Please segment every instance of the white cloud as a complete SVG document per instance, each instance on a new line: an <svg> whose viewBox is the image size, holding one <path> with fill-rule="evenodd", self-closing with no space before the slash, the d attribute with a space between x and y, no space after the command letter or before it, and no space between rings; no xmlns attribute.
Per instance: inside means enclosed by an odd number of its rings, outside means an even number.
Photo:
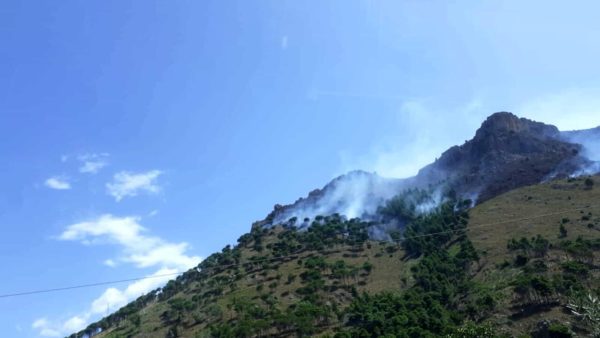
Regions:
<svg viewBox="0 0 600 338"><path fill-rule="evenodd" d="M141 173L134 173L123 171L115 174L112 182L106 184L108 194L114 197L117 202L128 196L132 197L138 195L139 192L157 193L161 190L156 181L162 173L159 169Z"/></svg>
<svg viewBox="0 0 600 338"><path fill-rule="evenodd" d="M198 263L199 259L198 257L192 257L185 255L185 251L189 248L187 243L172 244L168 243L162 243L151 250L137 254L133 254L128 257L127 260L135 264L139 267L147 267L159 265L164 265L184 267L189 268Z"/></svg>
<svg viewBox="0 0 600 338"><path fill-rule="evenodd" d="M90 154L86 154L80 155L76 158L82 163L78 170L82 173L96 174L103 168L108 165L108 158L109 154L105 153L96 154L92 153Z"/></svg>
<svg viewBox="0 0 600 338"><path fill-rule="evenodd" d="M52 189L61 190L67 190L71 189L71 186L66 177L56 176L47 179L44 183L45 186Z"/></svg>
<svg viewBox="0 0 600 338"><path fill-rule="evenodd" d="M50 337L55 337L66 336L84 329L92 321L113 312L117 310L131 301L165 284L168 280L173 279L179 271L172 268L162 268L145 278L131 283L122 289L111 287L107 289L91 303L87 310L78 315L73 316L65 320L57 320L52 322L45 318L41 318L35 321L32 325L33 329L37 329L39 336Z"/></svg>
<svg viewBox="0 0 600 338"><path fill-rule="evenodd" d="M156 271L145 278L130 283L122 289L111 287L105 290L100 296L93 300L87 309L81 313L66 319L50 322L45 318L41 318L34 322L32 326L41 335L49 337L64 336L78 331L86 327L88 323L99 318L109 312L113 312L140 296L161 286L169 280L174 278L177 273L187 270L195 266L201 261L200 257L187 254L189 247L188 243L172 243L158 237L147 234L148 230L141 225L139 217L118 217L107 214L94 219L70 225L57 238L66 241L78 241L85 245L113 244L120 248L119 259L106 259L103 263L109 266L114 266L120 263L132 264L138 268L157 267Z"/></svg>
<svg viewBox="0 0 600 338"><path fill-rule="evenodd" d="M93 301L90 308L90 312L94 314L105 314L113 309L113 311L127 304L128 299L121 290L112 287L107 289L106 289L102 295Z"/></svg>
<svg viewBox="0 0 600 338"><path fill-rule="evenodd" d="M33 322L32 327L32 328L37 330L39 331L39 335L45 337L60 337L61 333L57 330L50 327L52 326L46 318L40 318Z"/></svg>
<svg viewBox="0 0 600 338"><path fill-rule="evenodd" d="M58 238L62 240L80 241L85 244L92 244L106 242L117 244L122 248L121 262L131 263L140 268L156 266L165 266L186 269L198 264L200 258L196 256L190 256L185 253L189 248L188 243L170 243L158 237L146 235L146 229L139 223L139 217L117 217L107 214L95 219L70 225Z"/></svg>
<svg viewBox="0 0 600 338"><path fill-rule="evenodd" d="M103 263L105 265L111 267L115 267L117 264L114 260L110 259L106 259Z"/></svg>
<svg viewBox="0 0 600 338"><path fill-rule="evenodd" d="M112 312L127 304L128 302L159 287L169 280L173 278L178 271L176 269L166 268L161 268L154 273L148 276L148 278L133 282L125 288L121 290L114 288L108 288L103 294L93 301L88 312L88 316L99 315L104 315L107 311Z"/></svg>
<svg viewBox="0 0 600 338"><path fill-rule="evenodd" d="M83 329L87 326L86 322L87 318L83 318L79 316L73 316L64 323L62 327L63 327L63 332L77 332Z"/></svg>

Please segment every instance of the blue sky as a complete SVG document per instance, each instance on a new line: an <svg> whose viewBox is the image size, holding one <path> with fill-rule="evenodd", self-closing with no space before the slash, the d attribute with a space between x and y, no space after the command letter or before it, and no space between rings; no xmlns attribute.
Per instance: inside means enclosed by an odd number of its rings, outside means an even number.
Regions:
<svg viewBox="0 0 600 338"><path fill-rule="evenodd" d="M4 268L0 294L173 272L184 269L235 240L269 212L275 203L289 203L345 171L359 168L397 177L411 175L450 146L468 139L486 116L501 109L558 125L562 129L588 128L600 125L600 24L596 16L600 8L593 0L560 5L545 1L388 1L261 1L46 1L3 1L0 5L0 206L0 266ZM0 299L0 329L6 337L63 336L165 281L159 277L151 281Z"/></svg>

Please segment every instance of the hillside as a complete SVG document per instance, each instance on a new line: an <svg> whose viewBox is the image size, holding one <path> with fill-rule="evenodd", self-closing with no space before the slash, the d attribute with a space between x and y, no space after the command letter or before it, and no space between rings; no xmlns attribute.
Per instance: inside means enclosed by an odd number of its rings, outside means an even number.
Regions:
<svg viewBox="0 0 600 338"><path fill-rule="evenodd" d="M564 132L559 131L557 127L523 118L507 112L499 112L491 115L483 122L472 138L461 145L454 146L442 153L438 159L423 168L413 177L402 179L385 178L373 173L354 171L336 178L320 189L314 189L307 196L287 205L275 205L272 212L258 225L271 225L286 221L293 216L301 219L336 213L371 220L376 219L375 210L384 201L394 196L403 190L413 188L428 189L432 187L439 190L452 189L459 197L480 203L513 189L539 183L551 179L600 173L600 153L600 127L592 129Z"/></svg>
<svg viewBox="0 0 600 338"><path fill-rule="evenodd" d="M390 232L391 241L375 241L368 235L371 223L355 219L348 220L336 215L311 219L309 228L302 231L296 226L304 221L293 220L274 227L254 226L251 232L240 237L237 246L225 248L161 289L144 296L72 337L80 337L89 334L99 337L180 337L307 336L372 337L382 336L429 337L437 336L460 337L532 336L546 337L591 336L594 329L598 329L598 317L575 316L568 306L583 313L586 296L600 290L598 263L600 250L600 177L564 179L519 188L489 199L469 210L470 201L449 199L427 214L416 214L411 191L389 201L378 212L406 222L405 233Z"/></svg>

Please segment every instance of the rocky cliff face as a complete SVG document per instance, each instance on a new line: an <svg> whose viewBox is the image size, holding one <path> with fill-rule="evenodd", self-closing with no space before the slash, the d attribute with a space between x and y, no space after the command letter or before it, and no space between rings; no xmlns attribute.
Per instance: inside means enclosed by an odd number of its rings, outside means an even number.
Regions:
<svg viewBox="0 0 600 338"><path fill-rule="evenodd" d="M405 189L413 187L444 187L454 189L460 196L481 202L518 187L535 184L548 179L564 177L575 174L592 174L600 171L600 128L579 131L561 132L554 126L518 117L509 112L499 112L488 117L477 131L474 137L460 146L454 146L446 151L433 163L421 169L415 177L404 179L386 179L371 173L359 171L338 177L321 189L314 190L306 198L302 198L289 205L277 205L265 220L256 225L266 225L285 221L291 217L303 218L338 213L351 217L360 217L375 212L378 205Z"/></svg>
<svg viewBox="0 0 600 338"><path fill-rule="evenodd" d="M510 113L500 112L489 116L477 131L475 137L461 146L455 146L444 152L438 160L422 169L416 177L416 181L431 183L445 181L460 194L478 196L478 201L483 201L518 187L538 183L546 178L567 176L577 170L584 160L580 154L582 149L581 145L568 142L560 138L561 134L556 127L518 117Z"/></svg>

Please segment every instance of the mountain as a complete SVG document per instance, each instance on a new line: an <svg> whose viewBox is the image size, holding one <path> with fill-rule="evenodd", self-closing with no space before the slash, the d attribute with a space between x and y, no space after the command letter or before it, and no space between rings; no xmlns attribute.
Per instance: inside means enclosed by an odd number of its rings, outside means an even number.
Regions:
<svg viewBox="0 0 600 338"><path fill-rule="evenodd" d="M404 179L383 178L374 173L359 171L349 173L336 178L321 189L313 190L308 196L288 205L276 205L271 213L263 220L255 224L261 226L270 225L287 221L291 217L303 218L336 213L354 217L370 218L381 203L405 189L435 187L454 190L462 197L478 202L482 202L512 189L538 183L553 178L564 178L576 174L592 174L600 172L600 128L578 131L560 132L557 127L519 117L507 112L498 112L488 117L476 132L474 137L460 146L454 146L447 150L433 163L420 170L416 176Z"/></svg>
<svg viewBox="0 0 600 338"><path fill-rule="evenodd" d="M541 182L548 177L565 177L576 171L586 160L580 155L583 146L563 140L557 127L518 117L510 113L500 112L492 115L485 120L473 138L461 146L455 146L444 152L438 160L422 169L415 180L429 182L446 181L461 194L477 196L478 201L484 201L512 189Z"/></svg>
<svg viewBox="0 0 600 338"><path fill-rule="evenodd" d="M597 203L600 198L600 177L557 180L516 189L483 202L470 209L450 201L428 215L420 216L407 226L404 239L393 241L376 241L367 237L368 222L342 219L336 216L317 218L306 231L290 226L256 227L238 239L238 244L211 255L199 265L161 288L142 297L72 337L82 337L87 333L99 338L134 337L301 337L307 336L336 337L526 337L588 337L599 328L598 301L594 301L600 292L600 207Z"/></svg>
<svg viewBox="0 0 600 338"><path fill-rule="evenodd" d="M310 192L307 197L299 199L291 205L275 205L273 210L263 221L257 222L254 226L266 226L285 222L294 216L304 223L304 218L313 218L318 215L330 215L336 213L342 214L350 218L356 217L367 218L375 213L378 207L385 201L393 197L406 186L405 180L385 178L373 173L357 170L335 178L321 189L316 189Z"/></svg>
<svg viewBox="0 0 600 338"><path fill-rule="evenodd" d="M597 171L596 143L600 138L600 128L562 132L555 127L503 112L490 115L471 140L449 149L414 177L403 179L384 178L372 173L357 170L341 176L290 205L277 205L264 220L254 223L250 232L241 236L234 247L227 246L163 287L143 296L71 337L293 337L317 336L326 337L563 337L600 336L600 205L600 176L586 176Z"/></svg>

